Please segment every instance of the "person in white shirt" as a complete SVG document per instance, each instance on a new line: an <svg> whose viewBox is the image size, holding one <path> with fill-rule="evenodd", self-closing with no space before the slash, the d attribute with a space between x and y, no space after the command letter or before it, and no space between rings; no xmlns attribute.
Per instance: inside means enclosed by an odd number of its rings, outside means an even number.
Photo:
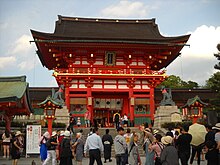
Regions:
<svg viewBox="0 0 220 165"><path fill-rule="evenodd" d="M96 159L97 165L102 165L101 156L101 152L105 151L103 146L101 137L98 134L98 129L97 127L93 129L93 134L89 136L88 137L85 144L84 149L84 155L86 158L86 151L89 151L89 165L93 165Z"/></svg>
<svg viewBox="0 0 220 165"><path fill-rule="evenodd" d="M122 120L123 120L123 124L125 128L126 127L128 126L128 118L126 114L127 113L125 113Z"/></svg>

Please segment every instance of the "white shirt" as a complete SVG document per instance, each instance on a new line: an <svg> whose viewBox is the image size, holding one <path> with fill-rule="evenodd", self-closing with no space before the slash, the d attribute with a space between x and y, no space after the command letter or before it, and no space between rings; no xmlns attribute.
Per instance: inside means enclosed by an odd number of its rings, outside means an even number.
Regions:
<svg viewBox="0 0 220 165"><path fill-rule="evenodd" d="M104 150L104 148L102 142L101 137L95 133L94 133L88 137L85 144L84 148L84 152L85 154L87 150L95 149L99 149L102 153Z"/></svg>
<svg viewBox="0 0 220 165"><path fill-rule="evenodd" d="M123 120L128 121L128 117L125 115L124 114Z"/></svg>

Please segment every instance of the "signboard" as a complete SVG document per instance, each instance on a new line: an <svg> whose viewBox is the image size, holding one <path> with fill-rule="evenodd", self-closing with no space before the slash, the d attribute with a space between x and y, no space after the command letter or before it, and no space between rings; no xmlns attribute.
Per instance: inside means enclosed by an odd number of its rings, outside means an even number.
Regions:
<svg viewBox="0 0 220 165"><path fill-rule="evenodd" d="M27 125L26 132L26 154L38 154L40 153L39 146L39 140L41 136L41 125Z"/></svg>

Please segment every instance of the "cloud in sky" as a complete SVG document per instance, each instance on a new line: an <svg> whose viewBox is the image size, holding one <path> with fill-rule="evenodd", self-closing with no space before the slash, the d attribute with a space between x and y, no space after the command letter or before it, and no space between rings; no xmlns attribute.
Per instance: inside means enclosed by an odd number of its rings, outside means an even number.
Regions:
<svg viewBox="0 0 220 165"><path fill-rule="evenodd" d="M2 71L6 71L10 68L13 68L17 70L22 72L25 71L32 70L38 63L33 60L34 53L34 44L30 45L29 41L32 39L29 35L28 35L25 34L20 37L13 43L12 42L10 49L6 51L8 52L2 57L0 57L0 67Z"/></svg>
<svg viewBox="0 0 220 165"><path fill-rule="evenodd" d="M129 17L135 17L133 16L140 17L146 17L148 14L150 10L150 7L143 3L138 1L134 1L122 0L117 4L111 5L106 8L104 8L101 12L101 14L105 17L124 17L122 18Z"/></svg>
<svg viewBox="0 0 220 165"><path fill-rule="evenodd" d="M203 25L199 27L193 32L190 32L191 35L187 44L190 44L190 47L184 47L182 51L181 57L178 58L169 65L167 69L168 70L167 74L172 74L179 75L183 80L188 81L190 80L198 83L201 85L205 85L205 81L209 79L211 75L218 71L213 66L217 63L217 59L213 56L217 51L216 47L219 42L220 44L220 27L216 27Z"/></svg>
<svg viewBox="0 0 220 165"><path fill-rule="evenodd" d="M29 41L32 40L31 36L27 35L23 35L18 39L17 40L13 45L12 51L9 53L13 54L22 53L23 55L27 55L27 52L34 46L30 45Z"/></svg>
<svg viewBox="0 0 220 165"><path fill-rule="evenodd" d="M211 26L209 27L205 25L203 25L199 27L193 32L188 32L192 34L190 38L189 39L188 44L190 44L190 49L186 48L187 49L183 49L182 54L185 56L182 58L189 57L188 54L190 54L190 57L193 57L211 59L213 56L213 52L214 54L217 50L216 46L217 46L218 43L220 43L220 26L215 28L216 27Z"/></svg>
<svg viewBox="0 0 220 165"><path fill-rule="evenodd" d="M0 57L0 68L1 70L5 70L6 68L6 71L8 67L13 67L11 66L15 65L16 61L16 58L12 56L9 56L5 57Z"/></svg>

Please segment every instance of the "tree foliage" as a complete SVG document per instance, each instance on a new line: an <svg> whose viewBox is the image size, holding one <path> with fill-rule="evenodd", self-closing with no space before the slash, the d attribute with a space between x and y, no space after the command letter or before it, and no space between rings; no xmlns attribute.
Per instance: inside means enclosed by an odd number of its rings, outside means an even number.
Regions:
<svg viewBox="0 0 220 165"><path fill-rule="evenodd" d="M211 89L216 91L220 91L220 72L217 72L213 74L206 82L206 87L211 88Z"/></svg>
<svg viewBox="0 0 220 165"><path fill-rule="evenodd" d="M217 109L215 110L220 110L220 72L217 72L213 74L206 82L206 87L210 88L218 93L216 98L210 100L211 105L212 103L213 108Z"/></svg>
<svg viewBox="0 0 220 165"><path fill-rule="evenodd" d="M182 80L179 76L172 75L168 77L165 81L161 83L158 87L165 86L167 88L190 88L188 89L196 88L198 87L198 83L196 82L191 81L187 81L187 82Z"/></svg>

